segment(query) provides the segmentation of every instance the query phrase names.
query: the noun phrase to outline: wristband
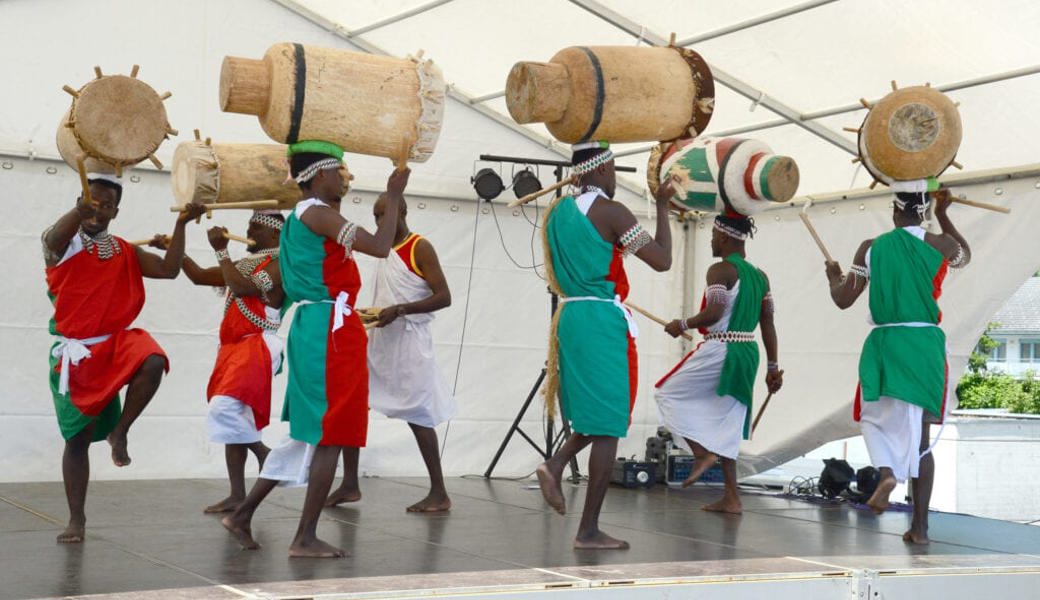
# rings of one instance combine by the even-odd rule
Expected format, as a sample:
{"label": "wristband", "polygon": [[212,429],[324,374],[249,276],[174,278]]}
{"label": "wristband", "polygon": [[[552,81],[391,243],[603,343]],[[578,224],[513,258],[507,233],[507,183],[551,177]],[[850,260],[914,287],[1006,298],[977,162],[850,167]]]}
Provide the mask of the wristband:
{"label": "wristband", "polygon": [[767,362],[767,371],[770,372],[775,372],[779,370],[779,367],[777,362]]}
{"label": "wristband", "polygon": [[225,248],[214,251],[218,262],[225,259],[230,260],[230,255],[226,248]]}

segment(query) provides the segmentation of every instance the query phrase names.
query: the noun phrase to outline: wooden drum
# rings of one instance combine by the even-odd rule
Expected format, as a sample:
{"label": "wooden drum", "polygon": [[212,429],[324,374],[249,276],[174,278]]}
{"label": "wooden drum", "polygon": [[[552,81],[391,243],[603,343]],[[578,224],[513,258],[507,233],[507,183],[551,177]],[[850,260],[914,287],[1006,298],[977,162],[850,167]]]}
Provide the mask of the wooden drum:
{"label": "wooden drum", "polygon": [[552,135],[560,141],[571,144],[591,140],[603,140],[616,143],[667,140],[700,135],[708,124],[714,108],[714,83],[710,69],[699,54],[685,48],[659,47],[600,46],[564,48],[546,63],[522,62],[513,65],[506,84],[506,99],[509,112],[517,123],[544,122]]}
{"label": "wooden drum", "polygon": [[268,136],[280,143],[294,143],[301,140],[318,139],[336,143],[348,152],[387,157],[397,161],[405,151],[409,160],[423,162],[433,154],[442,124],[446,86],[439,68],[429,60],[422,61],[417,58],[399,58],[291,43],[272,45],[260,60],[227,56],[224,60],[220,80],[220,106],[223,111],[256,115]]}
{"label": "wooden drum", "polygon": [[956,105],[944,94],[928,86],[915,86],[894,90],[871,107],[859,131],[858,148],[863,165],[876,180],[889,184],[895,181],[915,180],[938,176],[954,162],[962,137],[961,121]]}
{"label": "wooden drum", "polygon": [[72,105],[59,126],[56,143],[62,156],[75,169],[79,158],[87,158],[91,166],[119,174],[124,167],[132,166],[148,158],[159,168],[163,167],[154,154],[168,134],[178,134],[169,125],[163,102],[170,94],[159,95],[152,87],[136,78],[138,69],[135,65],[130,76],[120,75],[102,75],[100,69],[95,67],[97,77],[76,90],[66,85],[64,89],[73,97]]}
{"label": "wooden drum", "polygon": [[652,151],[647,170],[648,185],[655,194],[659,186],[670,179],[677,192],[672,198],[673,205],[684,211],[722,212],[727,209],[745,215],[753,215],[766,208],[769,202],[786,202],[794,196],[799,182],[798,166],[791,157],[775,155],[767,145],[757,140],[734,138],[706,138],[686,139],[659,145]]}
{"label": "wooden drum", "polygon": [[171,184],[176,203],[183,206],[189,203],[213,204],[267,200],[277,200],[279,210],[291,209],[301,198],[301,192],[295,182],[287,182],[286,146],[273,144],[211,144],[201,141],[179,143],[173,157]]}

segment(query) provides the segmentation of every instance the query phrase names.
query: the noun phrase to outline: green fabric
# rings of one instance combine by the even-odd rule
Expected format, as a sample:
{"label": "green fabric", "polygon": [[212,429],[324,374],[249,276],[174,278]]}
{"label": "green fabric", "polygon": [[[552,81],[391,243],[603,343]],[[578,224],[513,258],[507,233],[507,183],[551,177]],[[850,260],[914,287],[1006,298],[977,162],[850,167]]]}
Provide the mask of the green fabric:
{"label": "green fabric", "polygon": [[[590,301],[561,302],[558,328],[560,385],[559,393],[561,409],[575,432],[587,435],[626,436],[629,424],[630,392],[628,349],[628,327],[621,310],[610,302]],[[579,210],[573,197],[562,198],[546,224],[552,263],[563,297],[590,296],[612,301],[616,293],[614,282],[606,280],[614,254],[613,246],[604,240],[586,216]]]}
{"label": "green fabric", "polygon": [[302,153],[315,153],[327,155],[342,161],[344,154],[344,150],[339,146],[331,142],[320,140],[303,140],[288,146],[287,151],[287,156],[291,156]]}
{"label": "green fabric", "polygon": [[[93,442],[104,440],[113,431],[121,416],[121,404],[119,394],[115,396],[97,416],[85,415],[73,404],[69,393],[59,394],[60,373],[55,370],[60,362],[60,358],[53,356],[53,349],[58,346],[58,341],[51,346],[52,351],[49,355],[49,383],[60,431],[65,440],[71,439],[92,423],[96,423],[92,438]],[[52,328],[54,324],[53,318],[51,324]]]}
{"label": "green fabric", "polygon": [[283,288],[288,301],[284,308],[291,302],[308,301],[317,303],[297,306],[289,331],[286,354],[288,365],[288,380],[281,418],[290,423],[290,438],[317,445],[322,437],[321,422],[327,408],[326,381],[325,372],[330,318],[333,305],[323,301],[329,299],[329,293],[324,281],[322,266],[325,257],[324,238],[310,230],[293,212],[286,220],[280,236],[279,265]]}
{"label": "green fabric", "polygon": [[[727,342],[726,347],[726,355],[716,393],[720,396],[732,396],[747,407],[743,433],[744,439],[749,439],[753,398],[753,388],[760,358],[757,340],[746,342]],[[767,281],[762,272],[735,252],[724,259],[737,269],[739,285],[739,289],[732,308],[727,331],[744,332],[753,332],[758,327],[762,303],[767,290]]]}
{"label": "green fabric", "polygon": [[[896,326],[874,328],[865,340],[859,366],[862,401],[875,401],[884,396],[895,398],[921,407],[936,416],[941,416],[946,384],[945,334],[938,326],[913,327]],[[940,313],[937,301],[933,296],[936,278],[943,266],[944,258],[938,250],[903,229],[897,229],[877,237],[871,245],[869,301],[871,316],[875,324],[922,323],[939,324]]]}

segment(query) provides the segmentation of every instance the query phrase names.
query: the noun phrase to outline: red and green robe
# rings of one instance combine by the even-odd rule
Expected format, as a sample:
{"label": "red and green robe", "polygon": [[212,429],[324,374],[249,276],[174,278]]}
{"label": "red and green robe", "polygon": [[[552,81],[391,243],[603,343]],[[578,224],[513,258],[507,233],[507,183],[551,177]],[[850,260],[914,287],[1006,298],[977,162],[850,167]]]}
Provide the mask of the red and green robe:
{"label": "red and green robe", "polygon": [[575,432],[587,435],[626,437],[637,390],[637,355],[634,337],[630,333],[629,320],[631,316],[620,304],[628,295],[629,285],[623,264],[623,250],[604,240],[573,197],[564,197],[552,211],[545,225],[555,279],[562,294],[556,332],[558,342],[559,396],[562,412]]}
{"label": "red and green robe", "polygon": [[60,430],[67,441],[92,423],[96,422],[93,438],[97,442],[107,437],[119,420],[121,409],[118,394],[150,355],[166,356],[154,339],[143,329],[129,328],[138,315],[145,301],[144,285],[135,247],[120,238],[113,238],[120,250],[110,258],[102,260],[97,249],[86,251],[78,238],[74,238],[64,258],[56,265],[45,269],[49,295],[54,307],[54,315],[50,322],[50,333],[63,338],[79,340],[108,336],[105,340],[89,346],[90,355],[75,365],[69,364],[68,393],[60,393],[61,358],[53,354],[61,344],[60,338],[51,348],[49,380]]}
{"label": "red and green robe", "polygon": [[865,340],[859,366],[859,387],[856,398],[854,418],[859,421],[862,401],[875,401],[884,395],[918,406],[940,420],[944,416],[947,388],[946,337],[940,326],[941,312],[937,303],[948,267],[946,258],[927,242],[900,228],[877,237],[871,244],[868,264],[870,273],[869,306],[874,328]]}
{"label": "red and green robe", "polygon": [[[283,289],[288,301],[298,303],[289,332],[287,348],[288,380],[282,418],[290,423],[290,437],[309,444],[360,447],[366,444],[368,419],[368,374],[366,360],[367,337],[358,315],[348,307],[355,304],[362,283],[358,269],[349,249],[312,231],[299,219],[305,210],[325,204],[314,198],[300,202],[287,219],[281,233],[279,259]],[[349,313],[341,312],[342,326],[334,330],[337,299]]]}
{"label": "red and green robe", "polygon": [[[214,368],[207,389],[207,399],[217,396],[229,396],[252,408],[256,430],[264,429],[270,422],[272,357],[263,333],[277,331],[278,324],[267,321],[267,307],[259,296],[236,297],[229,289],[226,308],[219,332],[219,348]],[[253,269],[252,275],[262,272],[273,260],[269,255]]]}

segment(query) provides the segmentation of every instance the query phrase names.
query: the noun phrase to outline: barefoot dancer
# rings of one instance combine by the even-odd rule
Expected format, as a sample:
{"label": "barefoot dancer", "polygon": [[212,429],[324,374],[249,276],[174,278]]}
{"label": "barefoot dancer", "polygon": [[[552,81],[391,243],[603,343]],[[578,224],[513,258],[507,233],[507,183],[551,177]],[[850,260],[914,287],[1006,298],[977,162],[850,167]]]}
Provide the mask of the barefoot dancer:
{"label": "barefoot dancer", "polygon": [[[119,467],[128,465],[127,436],[130,427],[155,394],[168,363],[164,352],[146,331],[130,327],[143,307],[145,295],[142,277],[167,279],[176,277],[180,271],[186,223],[202,213],[194,206],[178,216],[169,249],[163,259],[108,233],[108,224],[117,216],[122,192],[121,180],[111,175],[90,173],[88,179],[92,202],[79,197],[75,206],[42,234],[48,292],[55,307],[49,330],[58,338],[52,349],[50,363],[50,385],[61,432],[66,442],[61,465],[71,520],[57,542],[83,542],[85,523],[84,507],[89,476],[89,445],[105,438],[111,445],[113,462]],[[120,407],[118,392],[127,385],[125,409]]]}
{"label": "barefoot dancer", "polygon": [[707,273],[707,284],[701,312],[690,318],[672,321],[664,329],[675,338],[688,329],[699,329],[706,338],[657,384],[656,398],[662,423],[670,429],[677,444],[693,453],[696,458],[693,468],[683,487],[691,485],[721,457],[725,489],[722,500],[704,507],[705,510],[740,514],[742,510],[736,479],[736,460],[741,439],[749,436],[753,385],[759,362],[758,345],[754,338],[754,328],[760,326],[767,355],[767,372],[765,382],[770,393],[778,391],[782,384],[782,371],[778,369],[777,339],[773,319],[774,306],[766,274],[745,260],[745,241],[754,231],[752,219],[734,214],[716,216],[711,243],[713,256],[725,258],[710,267]]}
{"label": "barefoot dancer", "polygon": [[343,149],[325,141],[302,141],[289,147],[291,174],[306,196],[289,215],[281,234],[279,264],[285,298],[298,304],[288,336],[288,382],[282,417],[290,422],[290,439],[269,453],[259,480],[235,512],[222,521],[246,549],[259,548],[251,533],[251,521],[256,508],[280,481],[308,485],[298,529],[289,549],[290,557],[342,557],[347,553],[317,538],[315,529],[335,475],[339,453],[344,446],[356,448],[365,445],[368,419],[368,376],[366,364],[366,333],[352,306],[362,283],[352,252],[356,251],[385,258],[391,249],[400,200],[410,171],[394,171],[387,183],[386,217],[374,235],[341,217],[339,210],[350,179],[342,163]]}
{"label": "barefoot dancer", "polygon": [[[407,206],[402,202],[396,226],[393,252],[379,262],[375,283],[374,306],[382,308],[377,328],[370,330],[368,350],[369,385],[369,405],[389,417],[404,419],[413,432],[430,477],[431,489],[425,498],[407,508],[407,512],[436,512],[450,510],[451,504],[443,481],[435,426],[453,417],[455,406],[451,391],[440,372],[435,360],[431,328],[434,311],[450,306],[451,295],[433,245],[425,238],[411,232],[406,222]],[[327,500],[327,506],[360,500],[357,474],[359,449],[344,448],[344,474],[342,484]],[[374,207],[375,224],[380,225],[386,211],[387,198],[380,196]]]}
{"label": "barefoot dancer", "polygon": [[622,259],[633,254],[660,272],[671,266],[671,239],[668,218],[668,199],[673,192],[670,185],[662,185],[656,198],[657,217],[656,234],[652,239],[623,204],[612,200],[616,186],[613,156],[606,142],[576,144],[572,160],[574,172],[579,175],[581,194],[562,198],[546,212],[544,231],[547,248],[547,278],[552,289],[561,295],[550,340],[549,377],[546,386],[547,401],[553,402],[558,391],[562,412],[574,431],[558,452],[536,470],[546,503],[562,514],[566,511],[560,483],[565,465],[581,450],[591,444],[588,485],[582,518],[574,544],[575,548],[628,548],[627,542],[607,536],[597,525],[616,454],[618,438],[626,436],[637,387],[634,319],[621,303],[629,289]]}
{"label": "barefoot dancer", "polygon": [[253,453],[262,468],[269,449],[261,440],[261,431],[270,422],[271,402],[271,378],[281,367],[283,342],[275,335],[280,325],[283,294],[278,263],[278,243],[284,219],[278,210],[255,211],[249,222],[247,236],[255,242],[248,248],[249,256],[236,262],[230,260],[227,250],[226,228],[215,227],[208,230],[208,239],[217,256],[218,266],[203,269],[186,255],[183,265],[184,272],[194,284],[227,289],[224,313],[219,332],[220,345],[207,390],[209,403],[208,424],[211,442],[225,444],[225,459],[231,490],[227,498],[204,509],[206,513],[231,512],[245,499],[245,465],[249,452]]}
{"label": "barefoot dancer", "polygon": [[[893,213],[894,230],[861,244],[848,274],[843,276],[838,262],[825,263],[833,301],[842,310],[852,305],[870,283],[869,307],[874,328],[865,341],[859,365],[859,380],[854,417],[859,421],[872,462],[881,470],[881,481],[867,503],[878,515],[888,508],[890,494],[897,483],[912,477],[913,516],[910,530],[904,536],[905,542],[928,544],[928,510],[934,475],[934,460],[929,449],[929,420],[944,418],[948,391],[945,334],[939,326],[941,315],[937,302],[947,269],[964,267],[970,261],[970,248],[946,214],[951,199],[946,189],[928,194],[923,180],[918,191],[898,192]],[[935,214],[942,234],[927,233],[921,225],[931,199],[936,199]]]}

